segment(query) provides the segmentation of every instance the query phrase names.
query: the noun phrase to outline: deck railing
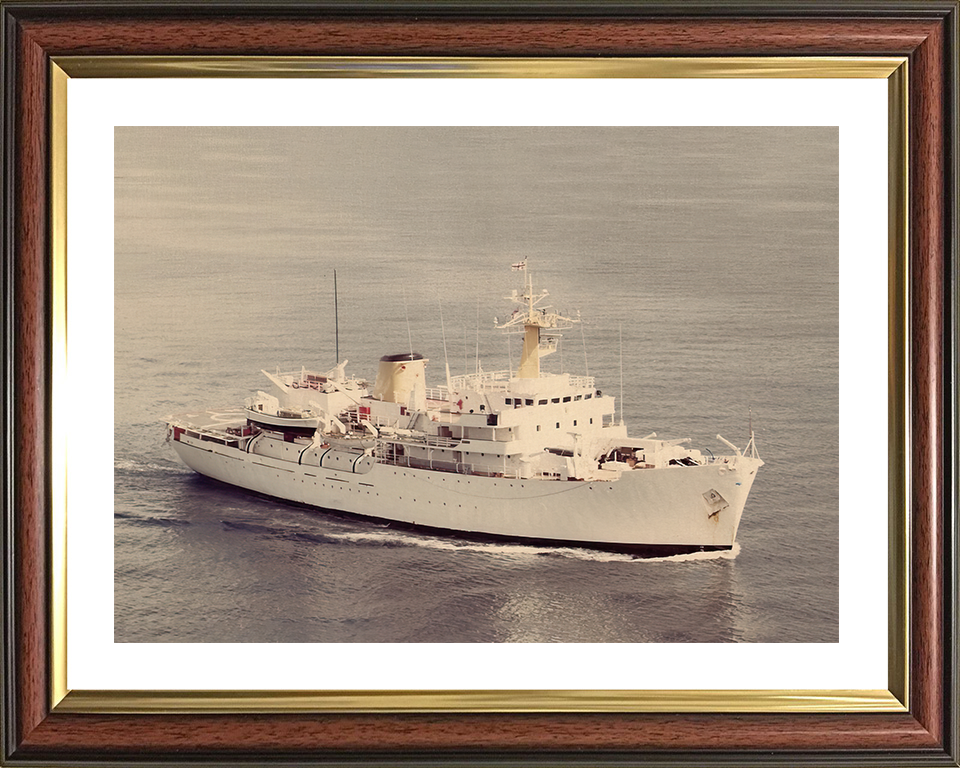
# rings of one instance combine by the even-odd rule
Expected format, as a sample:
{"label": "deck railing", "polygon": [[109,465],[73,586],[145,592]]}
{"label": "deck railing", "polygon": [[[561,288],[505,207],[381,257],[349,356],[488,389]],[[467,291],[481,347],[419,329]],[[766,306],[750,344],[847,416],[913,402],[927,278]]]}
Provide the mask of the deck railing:
{"label": "deck railing", "polygon": [[437,387],[426,387],[426,399],[438,402],[448,402],[449,398],[448,389],[444,386]]}
{"label": "deck railing", "polygon": [[484,371],[472,374],[459,375],[451,377],[450,384],[454,389],[463,390],[494,389],[506,389],[509,382],[513,375],[509,369],[499,371]]}
{"label": "deck railing", "polygon": [[[511,370],[501,370],[454,376],[450,378],[451,386],[456,389],[470,389],[477,390],[482,389],[507,390],[510,380],[515,376]],[[569,382],[571,386],[584,389],[593,389],[595,385],[595,377],[564,374],[558,374],[569,376]],[[552,378],[552,374],[544,374],[542,378]]]}

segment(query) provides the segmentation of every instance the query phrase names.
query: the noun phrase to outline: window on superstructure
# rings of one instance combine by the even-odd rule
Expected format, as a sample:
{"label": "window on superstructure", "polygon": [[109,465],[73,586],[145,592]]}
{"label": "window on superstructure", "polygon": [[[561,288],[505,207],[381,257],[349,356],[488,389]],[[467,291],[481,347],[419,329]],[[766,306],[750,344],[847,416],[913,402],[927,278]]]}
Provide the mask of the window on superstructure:
{"label": "window on superstructure", "polygon": [[592,426],[593,422],[593,418],[591,417],[589,421],[589,422]]}
{"label": "window on superstructure", "polygon": [[563,400],[564,403],[572,401],[570,396],[566,396],[568,397],[564,397]]}
{"label": "window on superstructure", "polygon": [[560,422],[557,422],[556,424],[556,428],[559,429],[560,427]]}
{"label": "window on superstructure", "polygon": [[548,404],[548,400],[546,399],[542,399],[538,401],[538,405],[544,405]]}
{"label": "window on superstructure", "polygon": [[555,404],[560,402],[560,398],[553,398],[551,402]]}
{"label": "window on superstructure", "polygon": [[577,420],[573,420],[573,426],[577,426]]}
{"label": "window on superstructure", "polygon": [[584,399],[591,399],[592,397],[592,393],[587,393],[589,394],[584,395]]}
{"label": "window on superstructure", "polygon": [[536,431],[541,431],[541,425],[536,425]]}
{"label": "window on superstructure", "polygon": [[525,405],[530,406],[531,406],[535,403],[534,402],[532,399],[528,399],[525,401]]}
{"label": "window on superstructure", "polygon": [[578,395],[574,397],[574,401],[580,401],[582,397],[581,395]]}
{"label": "window on superstructure", "polygon": [[512,402],[512,398],[506,398],[505,401],[505,405],[511,405],[513,401]]}

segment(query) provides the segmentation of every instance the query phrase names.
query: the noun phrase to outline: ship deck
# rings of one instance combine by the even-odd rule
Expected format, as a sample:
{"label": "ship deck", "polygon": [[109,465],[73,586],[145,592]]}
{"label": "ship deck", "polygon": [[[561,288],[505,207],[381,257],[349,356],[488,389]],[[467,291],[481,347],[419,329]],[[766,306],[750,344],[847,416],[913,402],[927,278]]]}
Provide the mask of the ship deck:
{"label": "ship deck", "polygon": [[227,427],[233,427],[246,424],[247,420],[246,413],[242,409],[230,408],[208,410],[172,415],[162,419],[165,423],[206,432],[224,432]]}

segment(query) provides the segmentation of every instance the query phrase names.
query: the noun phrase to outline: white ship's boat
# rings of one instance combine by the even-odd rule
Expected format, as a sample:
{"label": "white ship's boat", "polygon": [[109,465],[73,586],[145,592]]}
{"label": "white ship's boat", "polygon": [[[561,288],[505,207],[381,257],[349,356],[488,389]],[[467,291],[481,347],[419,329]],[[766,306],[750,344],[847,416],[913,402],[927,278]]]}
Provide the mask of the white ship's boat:
{"label": "white ship's boat", "polygon": [[524,289],[507,297],[519,306],[499,328],[524,334],[519,369],[446,377],[445,386],[426,386],[426,359],[416,351],[382,356],[374,384],[345,375],[346,360],[322,375],[311,371],[266,373],[272,389],[248,399],[239,412],[207,412],[167,418],[167,438],[182,461],[198,473],[250,491],[312,507],[388,522],[393,526],[472,539],[583,547],[651,556],[732,549],[751,486],[761,465],[752,432],[743,452],[718,435],[732,454],[709,457],[687,446],[688,441],[629,437],[625,425],[615,418],[614,398],[597,391],[593,377],[541,373],[540,358],[555,349],[558,332],[576,322],[541,304],[548,292],[534,293],[528,271]]}

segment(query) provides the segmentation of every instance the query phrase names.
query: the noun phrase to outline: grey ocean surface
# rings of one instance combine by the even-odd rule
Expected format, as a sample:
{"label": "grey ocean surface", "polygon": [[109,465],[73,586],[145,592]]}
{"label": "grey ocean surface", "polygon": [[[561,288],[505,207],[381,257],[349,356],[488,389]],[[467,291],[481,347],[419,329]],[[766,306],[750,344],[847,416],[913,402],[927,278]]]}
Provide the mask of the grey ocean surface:
{"label": "grey ocean surface", "polygon": [[[119,128],[115,136],[115,640],[119,642],[834,642],[838,641],[838,130],[827,128]],[[444,343],[452,372],[493,370],[519,362],[519,341],[492,328],[513,307],[502,298],[520,283],[509,264],[524,259],[561,312],[582,317],[543,368],[595,376],[598,388],[620,399],[622,331],[623,415],[632,435],[683,438],[722,453],[716,434],[744,446],[751,413],[763,466],[746,506],[735,555],[644,560],[584,550],[479,544],[407,533],[263,498],[208,481],[187,470],[164,442],[163,416],[208,407],[234,407],[268,383],[259,370],[329,369],[335,362],[333,269],[339,282],[340,353],[352,374],[372,379],[382,354],[417,350],[429,358],[428,381],[443,384]]]}

